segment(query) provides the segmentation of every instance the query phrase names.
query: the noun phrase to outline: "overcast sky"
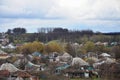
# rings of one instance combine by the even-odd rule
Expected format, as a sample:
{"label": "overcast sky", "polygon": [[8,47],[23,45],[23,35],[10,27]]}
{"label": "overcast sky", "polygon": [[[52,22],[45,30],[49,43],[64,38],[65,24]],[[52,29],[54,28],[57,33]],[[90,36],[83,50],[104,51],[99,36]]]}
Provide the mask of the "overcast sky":
{"label": "overcast sky", "polygon": [[7,31],[7,29],[11,29],[17,27],[22,27],[26,28],[28,32],[37,32],[37,29],[41,27],[60,27],[77,30],[77,29],[81,30],[90,29],[96,32],[96,31],[105,32],[120,32],[120,0],[0,0],[0,32]]}

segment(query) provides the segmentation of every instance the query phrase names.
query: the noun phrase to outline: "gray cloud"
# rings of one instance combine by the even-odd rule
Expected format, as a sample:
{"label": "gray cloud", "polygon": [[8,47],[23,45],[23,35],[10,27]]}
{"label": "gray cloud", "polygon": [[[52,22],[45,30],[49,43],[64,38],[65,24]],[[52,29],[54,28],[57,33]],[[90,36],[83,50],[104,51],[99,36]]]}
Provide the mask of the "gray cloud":
{"label": "gray cloud", "polygon": [[[19,27],[21,26],[26,28],[30,31],[37,29],[39,27],[65,27],[73,29],[77,28],[82,29],[92,29],[96,31],[98,30],[103,31],[112,31],[115,26],[115,30],[113,31],[118,31],[120,28],[118,27],[120,23],[120,0],[1,0],[0,3],[0,28],[2,27],[1,31],[5,31],[9,28]],[[102,25],[104,28],[103,30],[101,27]]]}
{"label": "gray cloud", "polygon": [[2,2],[0,6],[0,10],[1,14],[0,12],[0,17],[5,18],[44,18],[48,11],[51,7],[53,3],[52,0],[51,1],[49,0],[23,0],[25,1],[17,0],[4,0],[0,1]]}
{"label": "gray cloud", "polygon": [[120,19],[120,1],[118,0],[57,0],[59,1],[53,0],[23,0],[25,1],[17,0],[2,0],[0,6],[0,17],[5,18],[34,18],[47,19],[51,18],[55,19],[56,18],[73,19],[110,19]]}

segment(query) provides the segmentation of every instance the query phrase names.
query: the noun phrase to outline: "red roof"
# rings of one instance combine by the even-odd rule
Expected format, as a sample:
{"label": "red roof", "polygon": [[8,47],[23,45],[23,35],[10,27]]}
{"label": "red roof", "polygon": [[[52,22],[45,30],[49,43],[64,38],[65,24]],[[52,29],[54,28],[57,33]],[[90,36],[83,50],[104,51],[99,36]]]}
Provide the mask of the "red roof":
{"label": "red roof", "polygon": [[24,71],[19,71],[15,72],[16,75],[23,78],[29,78],[31,75],[28,73]]}
{"label": "red roof", "polygon": [[0,76],[5,77],[9,76],[10,74],[11,73],[7,70],[0,70]]}

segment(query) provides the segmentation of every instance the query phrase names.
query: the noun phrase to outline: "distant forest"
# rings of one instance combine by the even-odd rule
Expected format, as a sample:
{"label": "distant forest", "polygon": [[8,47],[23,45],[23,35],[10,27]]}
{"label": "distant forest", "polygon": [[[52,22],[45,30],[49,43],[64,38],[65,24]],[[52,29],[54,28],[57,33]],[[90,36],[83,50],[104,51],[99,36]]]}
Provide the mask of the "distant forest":
{"label": "distant forest", "polygon": [[39,27],[38,32],[34,33],[27,33],[27,30],[24,28],[13,28],[15,29],[10,30],[12,29],[7,29],[9,30],[5,33],[9,35],[6,36],[9,38],[10,42],[22,43],[23,42],[32,42],[37,40],[43,42],[48,42],[52,40],[58,40],[66,42],[75,42],[82,43],[86,41],[91,41],[95,42],[99,41],[104,42],[119,42],[120,40],[120,32],[103,33],[99,32],[94,32],[91,30],[69,30],[65,28],[40,28]]}

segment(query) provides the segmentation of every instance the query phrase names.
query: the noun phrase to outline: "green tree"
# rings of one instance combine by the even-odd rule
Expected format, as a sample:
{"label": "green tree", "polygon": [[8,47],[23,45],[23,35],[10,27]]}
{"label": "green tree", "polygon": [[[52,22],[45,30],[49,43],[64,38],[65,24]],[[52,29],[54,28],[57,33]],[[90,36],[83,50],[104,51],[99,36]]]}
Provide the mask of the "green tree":
{"label": "green tree", "polygon": [[24,28],[15,28],[11,31],[13,31],[13,33],[19,35],[17,34],[22,34],[26,33],[26,29]]}
{"label": "green tree", "polygon": [[12,30],[10,29],[7,30],[9,31],[6,32],[9,36],[12,32]]}

